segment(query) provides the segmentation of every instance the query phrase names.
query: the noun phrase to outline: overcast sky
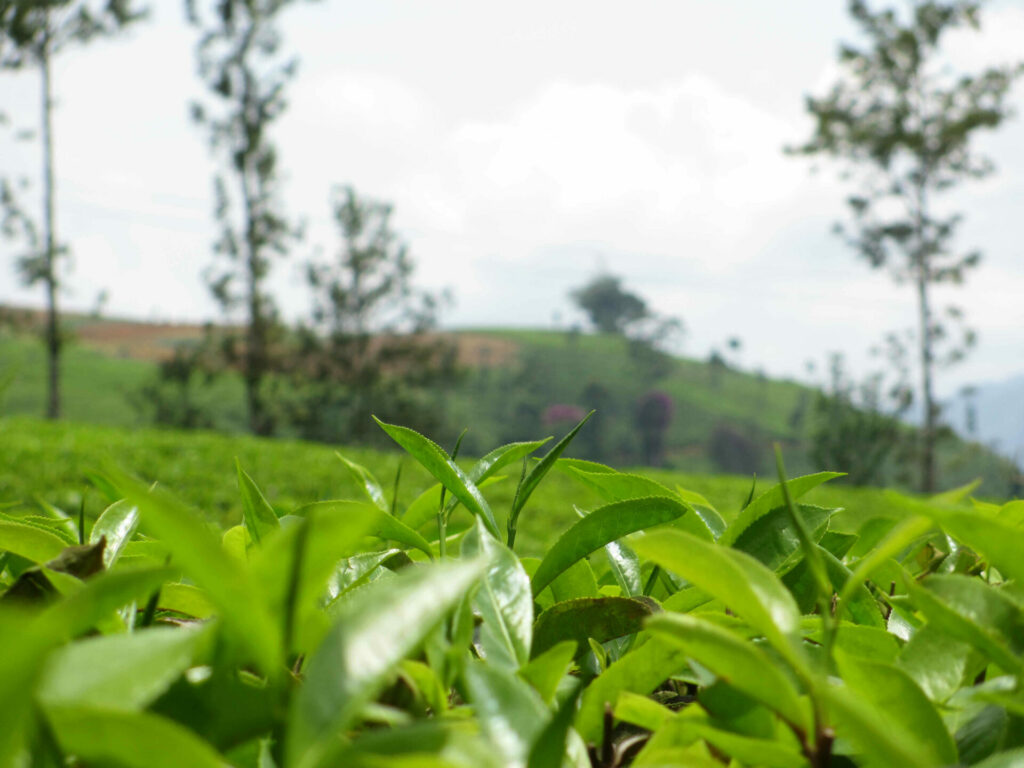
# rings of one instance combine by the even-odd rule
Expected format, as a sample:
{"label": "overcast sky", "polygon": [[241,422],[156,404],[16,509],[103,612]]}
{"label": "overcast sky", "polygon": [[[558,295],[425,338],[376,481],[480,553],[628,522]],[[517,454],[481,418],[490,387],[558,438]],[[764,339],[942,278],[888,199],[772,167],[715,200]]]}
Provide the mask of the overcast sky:
{"label": "overcast sky", "polygon": [[[731,335],[743,339],[742,365],[780,376],[803,377],[807,359],[822,365],[831,350],[845,350],[856,369],[866,370],[866,350],[888,331],[914,323],[913,292],[858,259],[828,232],[843,210],[844,189],[832,171],[811,175],[805,162],[783,156],[782,147],[808,138],[812,126],[802,107],[805,93],[822,92],[834,78],[837,44],[855,34],[839,0],[729,0],[473,2],[469,0],[324,2],[291,7],[285,14],[284,46],[302,61],[288,92],[289,109],[276,127],[289,214],[308,222],[308,241],[272,274],[275,291],[287,317],[301,316],[308,302],[299,264],[318,246],[335,246],[327,205],[332,185],[351,183],[362,193],[395,203],[395,223],[412,250],[423,286],[452,288],[456,302],[443,318],[447,327],[567,325],[578,320],[567,293],[602,269],[619,275],[658,312],[680,316],[688,327],[682,353],[701,358]],[[203,93],[194,68],[195,31],[185,26],[180,2],[157,0],[150,19],[123,38],[66,54],[56,63],[56,158],[60,238],[73,246],[74,264],[64,306],[88,309],[101,289],[109,289],[108,313],[152,319],[195,320],[218,316],[201,278],[213,239],[211,161],[204,134],[188,121],[187,102]],[[939,388],[947,394],[963,383],[1005,378],[1024,369],[1024,125],[1017,119],[978,144],[996,160],[1000,174],[956,193],[955,202],[967,215],[960,243],[983,250],[986,258],[964,287],[942,293],[964,307],[981,340],[967,363],[943,373]],[[983,17],[984,32],[951,37],[947,49],[955,62],[970,67],[1010,61],[1024,54],[1024,3],[992,2]],[[37,124],[38,85],[34,75],[1,74],[0,105],[23,127]],[[43,291],[19,286],[9,244],[0,243],[0,301],[39,305]],[[0,135],[0,172],[37,169],[39,144],[18,144]],[[1024,107],[1024,89],[1017,87],[1014,103]]]}

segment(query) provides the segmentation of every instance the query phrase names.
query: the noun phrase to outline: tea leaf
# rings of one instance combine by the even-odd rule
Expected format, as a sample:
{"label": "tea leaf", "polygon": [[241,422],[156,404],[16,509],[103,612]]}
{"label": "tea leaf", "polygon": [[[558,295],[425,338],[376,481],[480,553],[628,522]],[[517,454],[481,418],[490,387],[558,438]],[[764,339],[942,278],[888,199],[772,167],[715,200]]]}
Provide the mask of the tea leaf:
{"label": "tea leaf", "polygon": [[578,644],[574,641],[566,641],[557,644],[538,654],[519,670],[520,677],[530,683],[538,692],[545,703],[550,703],[560,682],[568,672],[577,651]]}
{"label": "tea leaf", "polygon": [[370,528],[365,532],[386,540],[395,541],[409,548],[419,549],[429,557],[433,557],[430,543],[422,536],[399,519],[387,512],[367,503],[355,501],[339,500],[335,501],[323,501],[305,505],[295,510],[294,515],[304,517],[314,514],[326,516],[338,515],[343,516],[357,516],[372,521]]}
{"label": "tea leaf", "polygon": [[63,750],[91,764],[114,764],[128,768],[176,768],[183,765],[198,768],[226,768],[229,764],[208,744],[180,725],[170,720],[145,712],[121,712],[69,707],[61,707],[51,711],[50,715],[53,726]]}
{"label": "tea leaf", "polygon": [[242,499],[243,515],[245,526],[255,543],[259,545],[264,537],[280,526],[278,518],[273,509],[249,475],[242,468],[240,463],[236,457],[236,467],[238,479],[238,484]]}
{"label": "tea leaf", "polygon": [[805,662],[799,638],[800,613],[793,597],[773,573],[761,563],[749,555],[712,543],[678,530],[662,530],[649,533],[632,541],[635,550],[663,567],[684,577],[702,591],[717,598],[762,633],[796,669],[805,669]]}
{"label": "tea leaf", "polygon": [[602,597],[577,599],[557,603],[545,611],[538,617],[534,630],[533,655],[539,655],[557,644],[571,640],[585,649],[587,639],[592,638],[600,643],[640,631],[644,620],[660,609],[656,602],[647,598]]}
{"label": "tea leaf", "polygon": [[476,524],[467,534],[462,543],[462,555],[467,558],[480,557],[490,563],[472,605],[484,620],[480,628],[478,646],[487,662],[515,670],[529,661],[533,632],[533,605],[529,577],[515,554],[499,541],[489,534],[480,519],[476,517]]}
{"label": "tea leaf", "polygon": [[390,508],[388,504],[382,487],[372,473],[362,465],[351,461],[336,451],[335,454],[346,466],[359,483],[369,499],[376,507],[382,511],[390,513]]}
{"label": "tea leaf", "polygon": [[800,700],[800,694],[787,675],[781,671],[772,659],[755,645],[709,622],[690,615],[676,614],[665,614],[651,617],[646,624],[651,632],[684,649],[688,655],[733,687],[778,713],[789,722],[808,732],[810,728],[809,713]]}
{"label": "tea leaf", "polygon": [[96,521],[90,532],[89,543],[96,544],[102,538],[106,538],[106,545],[103,554],[104,565],[108,570],[116,563],[137,529],[139,516],[137,508],[122,501],[118,501],[107,507]]}
{"label": "tea leaf", "polygon": [[62,537],[38,527],[6,520],[0,520],[0,549],[20,556],[37,563],[44,563],[58,556],[67,545]]}
{"label": "tea leaf", "polygon": [[540,735],[551,716],[537,693],[522,680],[504,671],[479,662],[472,662],[465,670],[466,689],[483,731],[502,756],[504,764],[510,767],[525,766],[531,746]]}
{"label": "tea leaf", "polygon": [[110,471],[106,476],[129,502],[139,508],[141,525],[159,538],[172,554],[174,563],[198,585],[202,587],[238,640],[251,651],[263,671],[269,673],[276,668],[282,658],[281,639],[267,606],[242,566],[226,554],[220,543],[197,514],[158,489],[151,493],[145,485],[121,473]]}
{"label": "tea leaf", "polygon": [[[332,627],[305,667],[305,683],[293,699],[288,718],[287,764],[301,768],[310,768],[328,763],[339,743],[335,738],[357,717],[362,706],[372,700],[391,676],[393,667],[410,654],[459,602],[485,570],[487,563],[472,561],[460,563],[446,563],[406,569],[392,579],[372,583],[352,595],[339,607]],[[381,605],[390,609],[382,612]]]}
{"label": "tea leaf", "polygon": [[577,522],[556,541],[546,554],[533,577],[533,594],[537,595],[561,573],[574,563],[610,542],[632,533],[677,519],[688,511],[689,507],[680,501],[665,497],[656,497],[615,502],[598,509]]}
{"label": "tea leaf", "polygon": [[477,487],[447,455],[438,445],[413,430],[400,426],[387,424],[374,417],[379,426],[397,443],[426,468],[428,472],[461,502],[466,509],[482,518],[488,529],[496,538],[501,537],[491,509]]}
{"label": "tea leaf", "polygon": [[36,695],[45,707],[75,706],[124,711],[136,711],[145,707],[165,690],[191,665],[194,652],[205,634],[203,630],[157,628],[133,633],[87,638],[58,650],[48,660]]}
{"label": "tea leaf", "polygon": [[[776,485],[758,497],[741,511],[734,521],[728,526],[719,539],[719,543],[726,546],[732,546],[742,533],[756,521],[773,510],[782,507],[785,500],[781,485]],[[819,473],[798,477],[788,481],[788,487],[791,498],[795,501],[807,493],[828,480],[843,476],[844,473],[830,472],[819,472]]]}
{"label": "tea leaf", "polygon": [[930,765],[949,765],[958,763],[957,752],[953,740],[935,708],[906,672],[892,665],[866,659],[859,659],[840,653],[835,657],[842,677],[859,698],[876,712],[883,713],[888,728],[907,740],[913,739],[919,743],[915,751]]}

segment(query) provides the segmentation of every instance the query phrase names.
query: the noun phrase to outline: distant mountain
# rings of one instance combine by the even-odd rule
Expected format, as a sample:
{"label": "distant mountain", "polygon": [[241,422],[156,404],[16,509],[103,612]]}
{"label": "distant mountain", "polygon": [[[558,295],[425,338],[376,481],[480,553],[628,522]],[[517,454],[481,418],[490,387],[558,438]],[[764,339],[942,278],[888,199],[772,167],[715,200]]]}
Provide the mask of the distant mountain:
{"label": "distant mountain", "polygon": [[973,433],[968,424],[968,405],[963,396],[947,403],[946,410],[947,420],[959,434],[995,448],[1001,454],[1015,460],[1019,464],[1024,463],[1024,373],[1003,381],[980,384],[974,397],[975,423]]}

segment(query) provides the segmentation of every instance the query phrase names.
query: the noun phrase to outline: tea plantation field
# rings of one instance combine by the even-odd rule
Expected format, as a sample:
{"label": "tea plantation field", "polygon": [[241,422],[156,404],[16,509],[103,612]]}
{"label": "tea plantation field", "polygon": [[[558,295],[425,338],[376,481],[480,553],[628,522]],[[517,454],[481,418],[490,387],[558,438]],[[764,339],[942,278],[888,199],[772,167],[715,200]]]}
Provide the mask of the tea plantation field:
{"label": "tea plantation field", "polygon": [[882,491],[845,489],[833,471],[788,478],[780,462],[778,482],[618,469],[561,456],[581,424],[560,439],[509,444],[457,462],[431,440],[400,425],[378,424],[402,452],[334,451],[328,446],[197,433],[99,427],[12,418],[0,421],[0,766],[61,765],[131,768],[299,768],[421,766],[432,768],[622,768],[630,766],[817,768],[868,766],[1015,768],[1024,765],[1024,501],[995,504],[974,500],[968,487],[925,500]]}
{"label": "tea plantation field", "polygon": [[[113,465],[149,481],[157,481],[216,524],[226,528],[241,521],[241,506],[235,476],[235,458],[254,479],[280,515],[301,505],[328,499],[359,498],[361,493],[351,472],[337,459],[337,452],[371,470],[392,495],[394,478],[401,460],[402,472],[398,492],[400,506],[409,503],[432,482],[430,476],[412,460],[402,460],[399,453],[239,435],[146,428],[123,428],[41,420],[25,417],[10,417],[0,420],[4,459],[0,466],[0,503],[43,501],[75,514],[84,498],[87,516],[102,512],[103,499],[88,480],[91,473]],[[522,552],[540,553],[564,527],[576,519],[573,504],[587,510],[600,502],[599,496],[563,471],[555,471],[545,480],[522,518],[520,536]],[[752,478],[722,475],[696,475],[647,469],[642,473],[672,488],[677,486],[703,494],[729,519],[734,516],[750,493]],[[814,503],[845,509],[833,522],[833,527],[855,530],[864,519],[889,513],[882,493],[876,489],[847,487],[833,484],[816,489],[810,498]],[[504,516],[512,501],[519,467],[501,473],[506,478],[487,490],[497,516]],[[473,462],[468,459],[459,462],[466,468]]]}

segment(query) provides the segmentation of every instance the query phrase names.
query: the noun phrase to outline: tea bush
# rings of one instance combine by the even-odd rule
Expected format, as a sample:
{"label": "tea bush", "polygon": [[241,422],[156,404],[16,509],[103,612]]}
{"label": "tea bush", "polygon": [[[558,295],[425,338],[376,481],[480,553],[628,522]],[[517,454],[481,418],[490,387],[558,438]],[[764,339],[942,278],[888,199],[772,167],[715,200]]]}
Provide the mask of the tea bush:
{"label": "tea bush", "polygon": [[[94,481],[110,505],[94,521],[47,506],[6,505],[0,516],[0,765],[235,766],[663,766],[1024,765],[1024,595],[1018,585],[1024,566],[1024,501],[998,505],[969,500],[970,487],[924,501],[888,493],[881,511],[835,527],[839,509],[805,503],[807,493],[839,475],[827,472],[787,480],[779,460],[780,484],[749,498],[738,516],[722,515],[706,497],[650,478],[560,456],[580,425],[551,448],[545,440],[504,445],[464,469],[436,444],[408,428],[379,425],[436,483],[400,504],[367,467],[346,459],[336,468],[354,481],[360,498],[313,501],[280,514],[240,465],[236,470],[243,522],[222,531],[164,489],[108,466]],[[516,532],[534,510],[534,494],[556,466],[586,490],[589,502],[538,558],[516,555]],[[501,472],[519,479],[506,507],[496,508],[494,485]]]}

